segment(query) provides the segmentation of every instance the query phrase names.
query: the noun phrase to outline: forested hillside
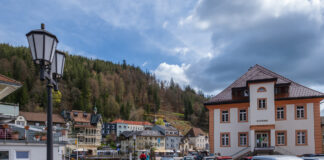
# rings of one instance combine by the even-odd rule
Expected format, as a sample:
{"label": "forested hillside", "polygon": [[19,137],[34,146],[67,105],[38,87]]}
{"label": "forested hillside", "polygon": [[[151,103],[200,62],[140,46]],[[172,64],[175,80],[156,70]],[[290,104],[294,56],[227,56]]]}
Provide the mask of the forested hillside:
{"label": "forested hillside", "polygon": [[[96,59],[94,60],[79,56],[73,55],[68,55],[66,59],[64,74],[63,78],[59,83],[59,87],[60,93],[55,93],[54,108],[54,112],[59,112],[63,109],[76,109],[91,112],[94,106],[98,107],[98,112],[102,114],[105,120],[108,121],[118,118],[133,120],[150,120],[149,114],[159,113],[161,109],[177,113],[184,113],[184,119],[190,121],[193,125],[205,128],[208,128],[207,123],[208,115],[206,110],[203,106],[204,97],[202,93],[196,93],[193,89],[188,86],[184,89],[172,81],[168,82],[157,80],[150,72],[144,72],[138,67],[127,64],[125,60],[120,64],[115,64],[111,62]],[[33,64],[28,48],[24,47],[13,47],[7,44],[0,44],[0,74],[13,78],[24,83],[23,87],[1,101],[19,103],[22,110],[29,111],[45,111],[47,96],[45,87],[45,83],[39,80],[39,68]]]}

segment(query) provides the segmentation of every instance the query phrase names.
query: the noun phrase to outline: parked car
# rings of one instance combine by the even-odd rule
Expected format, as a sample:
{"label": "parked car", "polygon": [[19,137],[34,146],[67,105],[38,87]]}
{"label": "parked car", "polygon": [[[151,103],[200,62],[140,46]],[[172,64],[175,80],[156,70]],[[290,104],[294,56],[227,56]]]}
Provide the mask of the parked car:
{"label": "parked car", "polygon": [[193,156],[184,156],[183,160],[195,160],[195,157]]}
{"label": "parked car", "polygon": [[215,160],[216,157],[214,156],[207,156],[209,157],[204,157],[203,160]]}
{"label": "parked car", "polygon": [[262,156],[255,156],[251,159],[254,160],[302,160],[304,159],[295,156],[281,155],[266,155]]}
{"label": "parked car", "polygon": [[228,156],[218,156],[217,155],[216,160],[232,160],[232,157]]}
{"label": "parked car", "polygon": [[302,159],[307,160],[324,160],[324,154],[305,154],[301,156]]}

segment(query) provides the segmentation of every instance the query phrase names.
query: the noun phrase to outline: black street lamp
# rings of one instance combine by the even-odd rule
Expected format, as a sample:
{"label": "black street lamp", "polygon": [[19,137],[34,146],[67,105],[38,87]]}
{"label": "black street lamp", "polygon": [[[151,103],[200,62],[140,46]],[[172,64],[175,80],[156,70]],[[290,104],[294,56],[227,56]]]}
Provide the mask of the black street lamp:
{"label": "black street lamp", "polygon": [[58,90],[58,85],[57,80],[63,76],[64,65],[65,61],[65,54],[62,52],[56,50],[57,45],[58,41],[56,36],[45,30],[45,26],[42,22],[41,29],[33,30],[26,34],[29,45],[34,63],[40,66],[40,80],[43,81],[47,79],[48,104],[47,115],[47,160],[53,160],[53,130],[52,132],[53,127],[52,118],[52,92],[53,86],[56,91]]}

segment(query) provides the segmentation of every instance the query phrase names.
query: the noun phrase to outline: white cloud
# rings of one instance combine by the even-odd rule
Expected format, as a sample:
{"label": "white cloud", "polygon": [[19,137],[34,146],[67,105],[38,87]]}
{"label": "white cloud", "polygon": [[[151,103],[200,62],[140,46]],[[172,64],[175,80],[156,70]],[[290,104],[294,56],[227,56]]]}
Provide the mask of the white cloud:
{"label": "white cloud", "polygon": [[177,54],[184,55],[186,55],[189,50],[189,48],[185,47],[177,47],[172,50]]}
{"label": "white cloud", "polygon": [[165,21],[162,26],[165,30],[166,29],[168,25],[168,21]]}
{"label": "white cloud", "polygon": [[186,71],[190,66],[189,64],[182,64],[181,66],[173,64],[168,64],[164,62],[160,64],[153,72],[159,80],[170,81],[172,77],[172,79],[181,86],[183,87],[189,84],[190,82],[185,73]]}
{"label": "white cloud", "polygon": [[142,67],[145,67],[148,63],[146,60],[142,65]]}

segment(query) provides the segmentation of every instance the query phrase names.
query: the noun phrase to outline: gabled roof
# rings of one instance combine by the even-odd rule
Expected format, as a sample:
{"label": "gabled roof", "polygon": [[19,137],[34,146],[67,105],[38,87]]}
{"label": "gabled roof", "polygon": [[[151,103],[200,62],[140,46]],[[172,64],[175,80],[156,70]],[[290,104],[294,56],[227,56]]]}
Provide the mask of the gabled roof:
{"label": "gabled roof", "polygon": [[149,122],[143,121],[130,121],[119,119],[113,121],[110,123],[121,123],[133,125],[151,125],[149,126],[153,125]]}
{"label": "gabled roof", "polygon": [[[285,84],[290,84],[288,94],[288,96],[279,99],[288,99],[309,98],[320,98],[320,97],[324,98],[324,94],[299,84],[267,69],[257,64],[256,65],[252,67],[243,75],[229,86],[217,95],[205,103],[205,105],[219,104],[234,103],[237,101],[233,100],[232,93],[232,89],[235,88],[247,87],[247,83],[250,82],[262,80],[274,80],[276,84],[276,85]],[[242,101],[238,101],[236,102],[240,102]]]}
{"label": "gabled roof", "polygon": [[22,86],[22,83],[15,80],[7,77],[3,75],[0,74],[0,100],[2,99],[16,90]]}
{"label": "gabled roof", "polygon": [[185,136],[186,137],[196,137],[200,135],[206,136],[206,133],[199,128],[192,127],[187,133]]}
{"label": "gabled roof", "polygon": [[[44,112],[23,112],[21,111],[20,110],[19,115],[24,117],[27,120],[25,121],[34,122],[44,122],[44,124],[47,120],[47,114]],[[52,118],[54,123],[60,123],[64,124],[65,122],[63,118],[64,117],[62,117],[58,114],[52,114]]]}
{"label": "gabled roof", "polygon": [[20,82],[5,76],[1,74],[0,75],[0,83],[5,83],[11,85],[21,86],[23,84]]}

